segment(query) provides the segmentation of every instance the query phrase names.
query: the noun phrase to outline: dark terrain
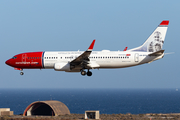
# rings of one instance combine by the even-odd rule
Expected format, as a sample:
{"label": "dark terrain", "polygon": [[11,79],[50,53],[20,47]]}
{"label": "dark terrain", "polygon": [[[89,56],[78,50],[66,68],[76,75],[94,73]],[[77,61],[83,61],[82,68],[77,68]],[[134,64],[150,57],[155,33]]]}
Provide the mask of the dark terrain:
{"label": "dark terrain", "polygon": [[[100,120],[180,120],[180,113],[172,114],[150,114],[152,113],[148,114],[133,114],[127,113],[129,114],[100,114]],[[19,115],[9,116],[2,116],[1,115],[0,120],[81,120],[85,119],[85,118],[84,114],[73,114],[69,115],[55,116],[23,116]]]}

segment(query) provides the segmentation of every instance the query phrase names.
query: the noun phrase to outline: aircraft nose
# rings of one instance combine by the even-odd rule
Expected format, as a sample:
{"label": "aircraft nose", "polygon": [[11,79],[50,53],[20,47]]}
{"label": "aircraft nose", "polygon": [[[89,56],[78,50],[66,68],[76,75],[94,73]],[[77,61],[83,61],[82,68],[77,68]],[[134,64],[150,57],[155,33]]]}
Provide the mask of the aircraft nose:
{"label": "aircraft nose", "polygon": [[5,63],[8,65],[12,64],[11,63],[10,60],[7,60]]}

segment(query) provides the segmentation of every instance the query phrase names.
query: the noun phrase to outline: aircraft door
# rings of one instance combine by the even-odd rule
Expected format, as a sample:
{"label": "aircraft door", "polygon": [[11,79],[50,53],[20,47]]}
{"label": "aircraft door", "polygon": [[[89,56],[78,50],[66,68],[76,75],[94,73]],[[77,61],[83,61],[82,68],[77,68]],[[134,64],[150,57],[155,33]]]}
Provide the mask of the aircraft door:
{"label": "aircraft door", "polygon": [[135,62],[139,62],[139,54],[137,53],[135,53],[134,58]]}
{"label": "aircraft door", "polygon": [[26,54],[22,54],[22,62],[26,62],[27,55]]}

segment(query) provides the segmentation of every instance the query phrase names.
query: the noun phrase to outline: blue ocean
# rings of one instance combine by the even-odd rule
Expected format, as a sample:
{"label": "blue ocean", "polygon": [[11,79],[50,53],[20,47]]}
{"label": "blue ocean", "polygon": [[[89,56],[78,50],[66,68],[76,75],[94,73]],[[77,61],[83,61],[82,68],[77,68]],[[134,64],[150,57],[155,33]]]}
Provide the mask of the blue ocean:
{"label": "blue ocean", "polygon": [[27,106],[33,102],[38,101],[53,100],[57,100],[63,102],[69,109],[71,113],[76,113],[83,114],[87,110],[99,110],[101,114],[117,114],[122,113],[124,114],[129,113],[133,114],[154,113],[180,113],[180,92],[176,89],[0,89],[0,108],[9,108],[16,114],[22,114]]}

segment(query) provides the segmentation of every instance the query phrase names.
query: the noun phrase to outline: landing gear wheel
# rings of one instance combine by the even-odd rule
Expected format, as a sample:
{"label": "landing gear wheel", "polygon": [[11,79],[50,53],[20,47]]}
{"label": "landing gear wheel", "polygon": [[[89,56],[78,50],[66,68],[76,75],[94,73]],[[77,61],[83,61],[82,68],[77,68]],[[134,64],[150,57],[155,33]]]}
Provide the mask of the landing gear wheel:
{"label": "landing gear wheel", "polygon": [[20,75],[24,75],[24,73],[22,72],[20,72]]}
{"label": "landing gear wheel", "polygon": [[92,76],[92,72],[90,71],[88,71],[87,74],[87,76]]}
{"label": "landing gear wheel", "polygon": [[82,70],[81,73],[81,75],[85,76],[86,75],[86,71]]}

